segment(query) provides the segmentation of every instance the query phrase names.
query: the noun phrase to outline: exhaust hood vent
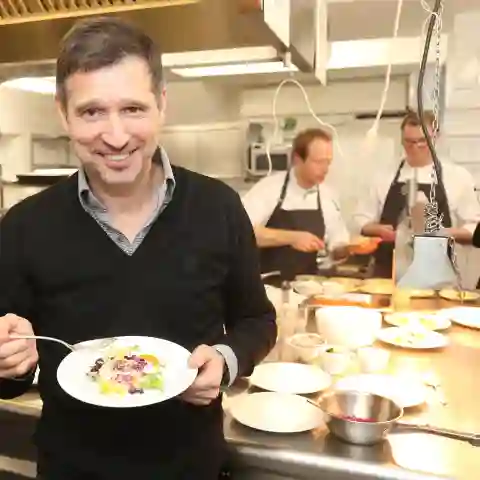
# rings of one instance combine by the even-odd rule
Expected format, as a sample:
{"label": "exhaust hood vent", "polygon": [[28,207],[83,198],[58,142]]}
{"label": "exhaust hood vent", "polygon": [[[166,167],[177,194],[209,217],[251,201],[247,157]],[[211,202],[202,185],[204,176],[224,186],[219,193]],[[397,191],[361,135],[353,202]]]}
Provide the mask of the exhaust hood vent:
{"label": "exhaust hood vent", "polygon": [[[54,60],[57,56],[59,43],[78,17],[97,14],[113,14],[140,27],[160,47],[162,54],[237,49],[269,46],[282,53],[286,48],[266,23],[261,10],[245,10],[245,0],[0,0],[0,79],[29,76],[36,70],[32,66]],[[48,76],[52,73],[47,72],[40,75]]]}
{"label": "exhaust hood vent", "polygon": [[175,6],[197,3],[201,0],[0,0],[0,25],[7,25],[64,18],[79,17],[89,15],[116,13],[120,12],[153,8]]}

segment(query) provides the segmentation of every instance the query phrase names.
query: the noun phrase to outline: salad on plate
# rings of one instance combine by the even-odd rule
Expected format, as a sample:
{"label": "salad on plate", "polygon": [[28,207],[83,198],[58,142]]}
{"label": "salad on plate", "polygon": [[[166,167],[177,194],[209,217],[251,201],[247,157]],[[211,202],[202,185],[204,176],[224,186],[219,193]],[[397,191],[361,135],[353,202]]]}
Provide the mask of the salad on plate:
{"label": "salad on plate", "polygon": [[437,332],[423,328],[401,327],[390,327],[381,330],[378,335],[378,339],[384,342],[397,346],[405,348],[421,349],[440,348],[445,347],[448,343],[447,337]]}
{"label": "salad on plate", "polygon": [[158,390],[162,391],[164,387],[164,369],[165,365],[154,355],[142,352],[140,346],[135,346],[127,347],[124,346],[120,347],[111,347],[91,365],[86,373],[88,377],[98,384],[100,393],[108,395],[111,394],[126,395],[143,394],[147,390]]}
{"label": "salad on plate", "polygon": [[407,327],[415,329],[438,330],[443,330],[449,328],[451,325],[451,321],[444,316],[439,315],[435,312],[415,312],[396,312],[388,314],[384,316],[386,322],[392,325],[402,327]]}

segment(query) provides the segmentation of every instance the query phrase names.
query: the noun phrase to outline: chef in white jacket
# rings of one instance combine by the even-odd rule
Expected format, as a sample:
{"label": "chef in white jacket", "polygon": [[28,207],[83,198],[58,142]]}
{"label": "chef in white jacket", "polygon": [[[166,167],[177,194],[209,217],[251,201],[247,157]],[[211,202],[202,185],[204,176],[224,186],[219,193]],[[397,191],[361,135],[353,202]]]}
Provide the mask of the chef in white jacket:
{"label": "chef in white jacket", "polygon": [[333,256],[338,258],[347,255],[346,247],[349,242],[349,233],[341,214],[337,195],[324,181],[333,157],[332,137],[322,129],[308,129],[298,134],[293,141],[291,159],[291,168],[286,172],[277,172],[259,181],[242,199],[253,226],[260,251],[262,273],[280,270],[282,280],[292,280],[297,274],[317,274],[316,253],[326,246]]}
{"label": "chef in white jacket", "polygon": [[[394,168],[381,172],[375,176],[366,194],[358,201],[353,220],[362,235],[376,237],[380,237],[384,240],[375,254],[375,265],[374,276],[392,278],[392,258],[395,233],[402,215],[407,207],[408,181],[415,176],[417,180],[419,193],[423,192],[425,200],[429,198],[433,163],[430,151],[422,130],[420,120],[417,114],[411,110],[405,117],[401,126],[402,144],[406,155]],[[475,227],[480,218],[480,206],[475,193],[473,176],[465,169],[453,163],[442,162],[438,180],[435,186],[435,195],[446,233],[462,244],[470,244]],[[425,119],[429,128],[432,132],[434,118],[431,112],[425,112]]]}

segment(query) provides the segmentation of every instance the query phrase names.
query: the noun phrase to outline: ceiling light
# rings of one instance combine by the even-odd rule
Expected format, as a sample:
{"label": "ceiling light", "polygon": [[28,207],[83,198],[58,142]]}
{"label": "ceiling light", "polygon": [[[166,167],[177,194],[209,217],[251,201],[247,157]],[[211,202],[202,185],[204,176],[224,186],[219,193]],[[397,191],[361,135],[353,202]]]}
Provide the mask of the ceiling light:
{"label": "ceiling light", "polygon": [[271,46],[259,46],[255,47],[246,47],[197,51],[190,51],[162,54],[162,65],[166,68],[172,68],[215,65],[224,64],[232,64],[270,61],[279,59],[279,55],[276,49]]}
{"label": "ceiling light", "polygon": [[184,77],[196,77],[219,76],[242,75],[276,73],[285,73],[298,71],[298,68],[292,65],[287,67],[282,61],[275,61],[273,62],[247,63],[237,64],[230,64],[201,67],[175,68],[170,71],[176,75]]}
{"label": "ceiling light", "polygon": [[56,91],[55,77],[26,77],[22,78],[18,78],[6,81],[0,84],[0,87],[6,87],[15,89],[20,90],[27,91],[44,94],[49,94],[54,95]]}

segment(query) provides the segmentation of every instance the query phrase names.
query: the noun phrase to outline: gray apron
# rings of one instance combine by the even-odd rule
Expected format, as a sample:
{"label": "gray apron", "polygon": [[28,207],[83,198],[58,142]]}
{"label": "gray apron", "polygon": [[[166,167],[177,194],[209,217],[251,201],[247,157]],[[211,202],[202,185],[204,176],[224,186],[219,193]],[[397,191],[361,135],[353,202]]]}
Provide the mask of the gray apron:
{"label": "gray apron", "polygon": [[[290,177],[290,171],[288,171],[276,206],[271,216],[266,225],[267,228],[298,231],[306,231],[311,233],[322,239],[325,237],[325,225],[324,218],[321,206],[319,190],[317,185],[317,209],[286,210],[282,208],[283,203],[285,199]],[[272,271],[281,271],[281,276],[280,281],[290,281],[294,279],[296,275],[305,274],[317,274],[317,266],[316,262],[317,252],[301,252],[294,249],[290,246],[284,246],[280,247],[265,247],[260,249],[260,261],[262,274]]]}

